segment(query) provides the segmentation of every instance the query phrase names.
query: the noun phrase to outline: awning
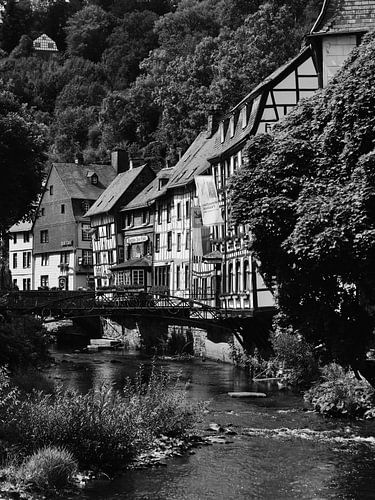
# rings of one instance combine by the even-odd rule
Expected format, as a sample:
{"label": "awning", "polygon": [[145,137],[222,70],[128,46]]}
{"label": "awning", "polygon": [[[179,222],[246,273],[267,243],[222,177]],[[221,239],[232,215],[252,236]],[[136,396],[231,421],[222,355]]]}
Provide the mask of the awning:
{"label": "awning", "polygon": [[207,254],[202,257],[202,261],[208,263],[222,263],[223,256],[221,252],[217,250]]}
{"label": "awning", "polygon": [[110,268],[112,271],[116,271],[124,269],[133,268],[146,268],[151,267],[151,259],[150,259],[146,257],[140,257],[140,258],[128,260],[120,264],[113,266]]}

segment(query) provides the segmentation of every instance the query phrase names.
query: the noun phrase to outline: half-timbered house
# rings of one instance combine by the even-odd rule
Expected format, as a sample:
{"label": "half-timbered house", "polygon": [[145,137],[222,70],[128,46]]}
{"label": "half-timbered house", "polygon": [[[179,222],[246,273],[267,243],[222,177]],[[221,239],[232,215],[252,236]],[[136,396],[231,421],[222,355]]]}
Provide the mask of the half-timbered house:
{"label": "half-timbered house", "polygon": [[[117,287],[121,287],[142,290],[156,289],[153,285],[154,282],[152,274],[155,254],[154,250],[155,204],[156,198],[162,193],[171,173],[172,168],[165,168],[160,171],[155,179],[149,184],[131,201],[120,210],[121,214],[124,246],[124,261],[110,268],[114,275],[114,281]],[[157,275],[157,267],[154,267],[155,272]]]}
{"label": "half-timbered house", "polygon": [[359,45],[364,34],[375,29],[375,0],[325,0],[320,15],[312,29],[308,39],[312,48],[318,73],[320,87],[326,87],[329,81],[343,64],[353,48]]}
{"label": "half-timbered house", "polygon": [[[106,287],[114,284],[114,278],[111,268],[124,262],[123,218],[120,213],[120,209],[129,202],[155,178],[155,172],[147,165],[132,168],[124,151],[124,158],[118,165],[120,172],[113,181],[97,200],[85,215],[90,218],[92,230],[92,244],[94,259],[94,276],[96,288]],[[112,158],[114,163],[121,158],[120,151],[112,153]]]}

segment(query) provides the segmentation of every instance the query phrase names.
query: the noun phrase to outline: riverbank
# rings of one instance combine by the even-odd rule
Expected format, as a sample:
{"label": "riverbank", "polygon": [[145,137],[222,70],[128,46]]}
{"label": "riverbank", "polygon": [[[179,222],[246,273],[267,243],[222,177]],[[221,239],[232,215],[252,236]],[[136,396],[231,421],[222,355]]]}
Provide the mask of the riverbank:
{"label": "riverbank", "polygon": [[[230,365],[195,359],[188,363],[160,360],[155,362],[174,377],[178,377],[189,402],[206,401],[210,402],[194,433],[210,438],[212,446],[200,446],[162,460],[160,466],[130,468],[110,480],[104,475],[84,482],[79,494],[81,500],[136,500],[142,499],[195,500],[202,498],[210,500],[247,500],[253,498],[273,498],[291,500],[326,498],[371,498],[375,489],[375,429],[374,422],[326,419],[308,410],[300,395],[278,390],[276,384],[269,382],[253,383],[245,372]],[[119,388],[127,376],[133,377],[141,363],[147,366],[151,361],[134,353],[119,353],[81,354],[70,351],[54,349],[51,353],[58,363],[47,370],[47,376],[68,388],[78,390],[83,393],[106,382]],[[231,399],[227,393],[236,391],[258,391],[267,393],[267,398],[256,400]],[[59,496],[65,500],[70,496]]]}

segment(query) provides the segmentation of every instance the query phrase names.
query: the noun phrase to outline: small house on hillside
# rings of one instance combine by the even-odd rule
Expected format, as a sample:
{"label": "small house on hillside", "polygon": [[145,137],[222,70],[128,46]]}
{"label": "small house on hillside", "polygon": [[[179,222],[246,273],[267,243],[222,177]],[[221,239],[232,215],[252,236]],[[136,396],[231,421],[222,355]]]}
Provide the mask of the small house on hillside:
{"label": "small house on hillside", "polygon": [[47,34],[43,34],[33,41],[33,47],[36,54],[42,57],[47,58],[51,57],[59,52],[56,44]]}

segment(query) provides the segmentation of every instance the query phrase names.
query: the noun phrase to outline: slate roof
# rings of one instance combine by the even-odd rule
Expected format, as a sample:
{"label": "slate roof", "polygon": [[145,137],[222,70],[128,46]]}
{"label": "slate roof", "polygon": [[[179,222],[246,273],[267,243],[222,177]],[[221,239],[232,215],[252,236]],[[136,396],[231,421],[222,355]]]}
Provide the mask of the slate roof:
{"label": "slate roof", "polygon": [[166,189],[169,189],[184,186],[194,181],[194,177],[201,174],[210,167],[208,159],[212,155],[216,132],[211,138],[207,138],[207,131],[202,131],[196,138],[175,166],[169,182]]}
{"label": "slate roof", "polygon": [[111,210],[134,181],[147,167],[147,164],[142,166],[128,170],[117,175],[109,185],[105,191],[101,193],[101,194],[85,215],[87,217],[107,212]]}
{"label": "slate roof", "polygon": [[366,32],[375,29],[375,0],[325,0],[319,17],[311,31],[311,35],[315,35],[340,32]]}
{"label": "slate roof", "polygon": [[160,179],[169,179],[174,169],[172,168],[164,168],[158,172],[157,177],[150,183],[132,200],[125,206],[120,211],[127,211],[147,207],[154,200],[161,195],[165,193],[167,189],[167,185],[163,186],[159,191],[159,183]]}
{"label": "slate roof", "polygon": [[[99,197],[116,176],[116,172],[111,165],[95,165],[97,164],[84,165],[72,163],[54,163],[53,166],[56,170],[68,193],[72,199],[78,199],[97,200]],[[96,173],[98,177],[98,182],[96,185],[92,184],[90,178],[87,177],[88,172]]]}
{"label": "slate roof", "polygon": [[[255,130],[260,117],[258,112],[262,101],[256,102],[257,98],[270,88],[278,83],[297,66],[306,60],[311,56],[311,51],[310,47],[305,47],[299,54],[276,70],[266,78],[256,87],[229,112],[220,121],[228,121],[233,114],[235,118],[235,129],[233,137],[230,137],[230,126],[226,127],[224,142],[222,142],[219,131],[215,136],[215,140],[213,148],[213,153],[210,158],[212,160],[216,158],[233,148],[237,147],[251,135]],[[240,110],[246,105],[252,106],[246,127],[243,128],[240,117]]]}
{"label": "slate roof", "polygon": [[10,233],[18,232],[22,232],[31,231],[33,223],[28,221],[22,222],[22,221],[13,225],[9,230]]}

